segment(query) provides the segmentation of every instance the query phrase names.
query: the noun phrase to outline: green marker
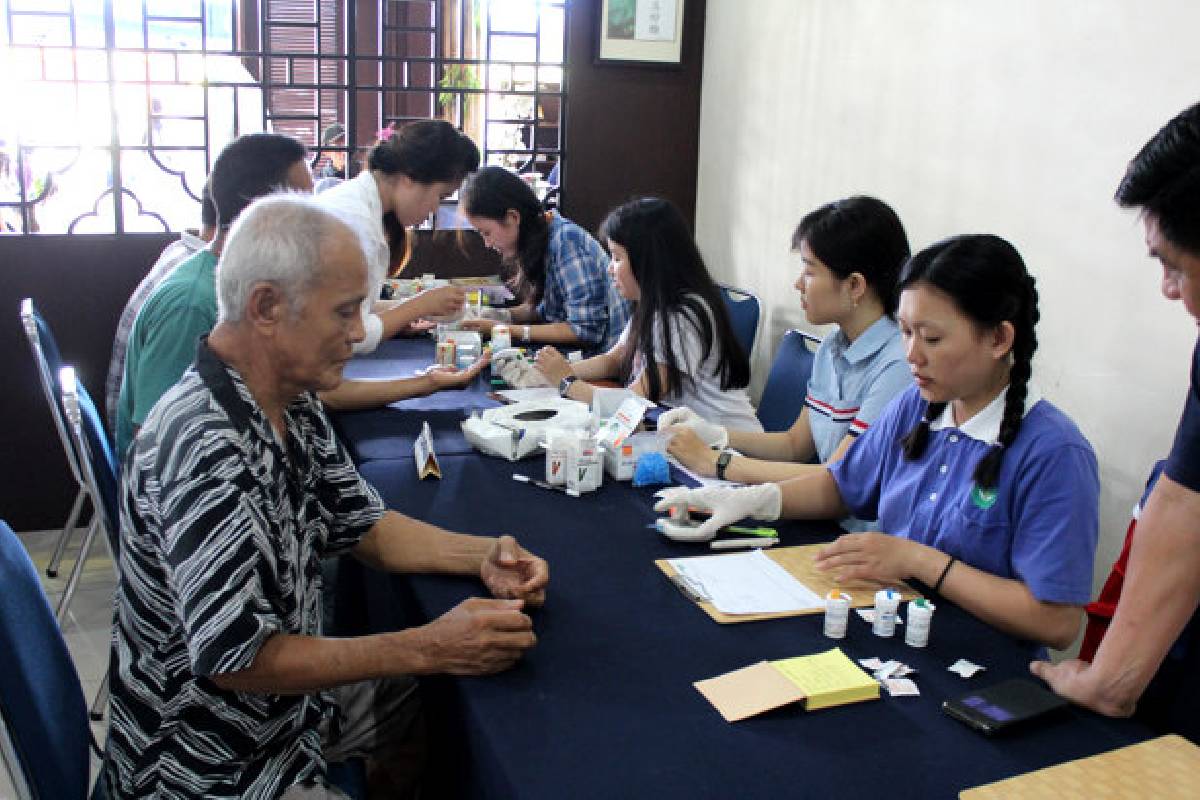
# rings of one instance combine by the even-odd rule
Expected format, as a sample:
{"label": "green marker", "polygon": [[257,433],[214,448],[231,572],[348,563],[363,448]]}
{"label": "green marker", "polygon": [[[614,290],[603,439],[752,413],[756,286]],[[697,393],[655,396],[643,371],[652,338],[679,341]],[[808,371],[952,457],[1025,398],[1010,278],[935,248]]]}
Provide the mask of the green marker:
{"label": "green marker", "polygon": [[729,531],[728,532],[761,537],[777,537],[778,535],[775,529],[764,527],[755,527],[755,528],[739,526],[729,526],[723,530]]}

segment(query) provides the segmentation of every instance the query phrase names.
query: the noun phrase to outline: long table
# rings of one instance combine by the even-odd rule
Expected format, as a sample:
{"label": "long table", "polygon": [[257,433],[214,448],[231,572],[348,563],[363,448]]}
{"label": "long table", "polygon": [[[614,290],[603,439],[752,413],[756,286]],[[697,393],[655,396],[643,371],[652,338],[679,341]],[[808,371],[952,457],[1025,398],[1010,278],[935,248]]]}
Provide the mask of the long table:
{"label": "long table", "polygon": [[[940,712],[941,701],[1026,672],[1031,648],[990,628],[948,602],[939,601],[928,649],[908,648],[901,637],[880,639],[853,613],[847,638],[837,643],[821,635],[821,615],[720,626],[678,592],[653,563],[654,559],[708,553],[702,546],[672,543],[646,527],[653,519],[651,490],[611,482],[581,499],[513,482],[512,473],[541,474],[540,458],[513,464],[467,451],[440,453],[443,479],[419,481],[412,457],[364,459],[359,468],[391,507],[450,529],[482,534],[510,533],[551,563],[551,584],[545,608],[531,611],[539,643],[513,670],[486,678],[437,678],[423,682],[439,776],[436,796],[508,798],[718,797],[952,797],[965,788],[1139,741],[1150,733],[1134,722],[1109,720],[1074,708],[1027,730],[991,740],[975,733]],[[735,724],[726,723],[691,684],[752,663],[822,651],[838,645],[852,658],[896,658],[915,668],[920,697],[890,698],[809,713],[793,706]],[[360,593],[354,607],[365,630],[390,630],[432,619],[482,589],[478,581],[434,576],[389,577],[348,562],[339,583]],[[830,524],[779,523],[783,545],[819,542],[837,534]],[[988,667],[984,673],[965,681],[945,668],[960,657]],[[394,349],[397,364],[433,350],[427,343],[407,343]],[[487,400],[483,385],[462,393],[467,406]],[[404,410],[385,411],[377,424]]]}

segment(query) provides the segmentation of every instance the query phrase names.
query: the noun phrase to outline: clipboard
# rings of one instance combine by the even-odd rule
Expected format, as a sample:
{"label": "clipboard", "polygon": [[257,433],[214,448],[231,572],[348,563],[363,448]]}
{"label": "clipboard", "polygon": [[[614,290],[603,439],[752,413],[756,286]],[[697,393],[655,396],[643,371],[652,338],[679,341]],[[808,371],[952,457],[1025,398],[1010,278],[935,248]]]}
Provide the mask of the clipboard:
{"label": "clipboard", "polygon": [[1060,764],[963,791],[958,796],[963,800],[989,800],[1018,797],[1034,800],[1060,800],[1089,797],[1150,797],[1167,800],[1197,797],[1200,792],[1200,748],[1178,735],[1168,735],[1097,755]]}
{"label": "clipboard", "polygon": [[[916,599],[922,596],[906,584],[894,585],[862,580],[857,580],[839,584],[834,581],[833,575],[816,569],[814,562],[816,555],[825,544],[807,545],[763,549],[763,553],[815,593],[823,597],[835,589],[851,596],[851,607],[873,607],[875,592],[884,588],[897,588],[901,594],[901,601]],[[824,613],[824,606],[792,611],[757,614],[747,614],[729,615],[717,610],[710,602],[698,596],[669,563],[667,559],[658,559],[654,563],[681,592],[718,623],[725,624],[748,622]]]}
{"label": "clipboard", "polygon": [[432,435],[428,421],[424,421],[421,432],[414,442],[414,457],[419,479],[423,480],[430,476],[441,479],[440,465],[433,447]]}

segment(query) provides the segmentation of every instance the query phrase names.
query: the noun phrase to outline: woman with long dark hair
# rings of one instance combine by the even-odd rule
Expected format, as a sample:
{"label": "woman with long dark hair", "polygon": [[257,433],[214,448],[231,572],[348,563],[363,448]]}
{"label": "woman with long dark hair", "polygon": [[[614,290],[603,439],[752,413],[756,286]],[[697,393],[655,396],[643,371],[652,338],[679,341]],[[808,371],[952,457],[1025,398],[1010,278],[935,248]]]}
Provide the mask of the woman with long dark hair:
{"label": "woman with long dark hair", "polygon": [[[464,214],[489,247],[498,251],[507,267],[511,270],[519,305],[504,311],[504,321],[512,323],[513,338],[528,342],[570,345],[595,352],[609,349],[621,333],[629,317],[629,304],[618,294],[607,277],[608,258],[602,246],[587,231],[555,212],[544,212],[533,190],[518,176],[500,166],[483,167],[466,181],[460,196]],[[462,322],[465,328],[487,333],[497,320],[477,319]]]}
{"label": "woman with long dark hair", "polygon": [[[803,263],[795,285],[809,323],[837,326],[824,338],[816,354],[801,413],[789,430],[777,432],[745,431],[718,426],[687,408],[674,409],[660,417],[659,430],[674,430],[668,451],[688,468],[705,475],[747,483],[786,479],[811,473],[841,458],[852,442],[872,424],[896,395],[912,384],[895,315],[898,297],[897,282],[900,270],[910,254],[906,233],[896,213],[885,203],[872,197],[856,196],[826,204],[803,217],[792,236],[792,247]],[[861,521],[848,521],[847,528],[860,527]],[[820,463],[806,463],[815,456]]]}
{"label": "woman with long dark hair", "polygon": [[555,348],[544,348],[537,354],[537,367],[567,397],[588,401],[594,390],[589,381],[616,378],[638,394],[658,403],[685,405],[722,424],[742,429],[759,426],[746,390],[750,377],[749,359],[734,334],[726,306],[677,207],[660,198],[643,198],[626,203],[610,213],[600,228],[601,237],[607,241],[611,255],[610,272],[621,295],[635,304],[632,318],[616,344],[604,354],[570,365]]}
{"label": "woman with long dark hair", "polygon": [[317,195],[319,202],[340,216],[358,232],[368,260],[369,286],[363,313],[366,338],[355,347],[356,352],[371,352],[382,339],[390,338],[420,317],[453,314],[463,307],[466,290],[451,286],[426,291],[408,301],[391,307],[377,305],[385,279],[391,272],[393,250],[404,254],[410,246],[407,229],[420,224],[436,211],[441,202],[458,190],[464,178],[479,166],[479,150],[469,138],[443,120],[420,120],[409,123],[377,144],[368,154],[367,167],[352,179],[341,183]]}
{"label": "woman with long dark hair", "polygon": [[915,579],[989,623],[1013,635],[1062,650],[1076,637],[1090,593],[1098,526],[1098,469],[1093,449],[1072,421],[1029,386],[1039,313],[1035,283],[1013,245],[993,235],[969,235],[944,240],[915,255],[901,272],[898,318],[916,385],[900,395],[837,463],[809,477],[736,489],[670,490],[658,509],[684,504],[713,510],[705,534],[744,517],[822,519],[847,515],[878,519],[878,531],[843,535],[821,551],[816,566],[836,572],[839,579],[868,578],[887,582]]}

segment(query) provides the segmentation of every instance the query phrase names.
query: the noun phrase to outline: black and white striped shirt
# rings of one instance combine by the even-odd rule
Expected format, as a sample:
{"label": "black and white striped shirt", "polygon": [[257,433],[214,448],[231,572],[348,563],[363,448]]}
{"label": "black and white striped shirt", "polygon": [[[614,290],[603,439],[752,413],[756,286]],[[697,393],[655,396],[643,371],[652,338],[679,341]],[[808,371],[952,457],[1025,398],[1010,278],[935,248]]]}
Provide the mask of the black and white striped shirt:
{"label": "black and white striped shirt", "polygon": [[110,797],[198,798],[275,798],[291,785],[324,773],[318,723],[334,711],[328,694],[276,695],[222,691],[210,677],[250,667],[263,642],[276,633],[320,635],[321,557],[355,546],[386,510],[377,493],[362,480],[313,394],[298,397],[286,411],[287,441],[282,447],[240,376],[200,342],[195,363],[153,409],[130,451],[122,479],[120,578],[116,599],[111,717],[105,775]]}

